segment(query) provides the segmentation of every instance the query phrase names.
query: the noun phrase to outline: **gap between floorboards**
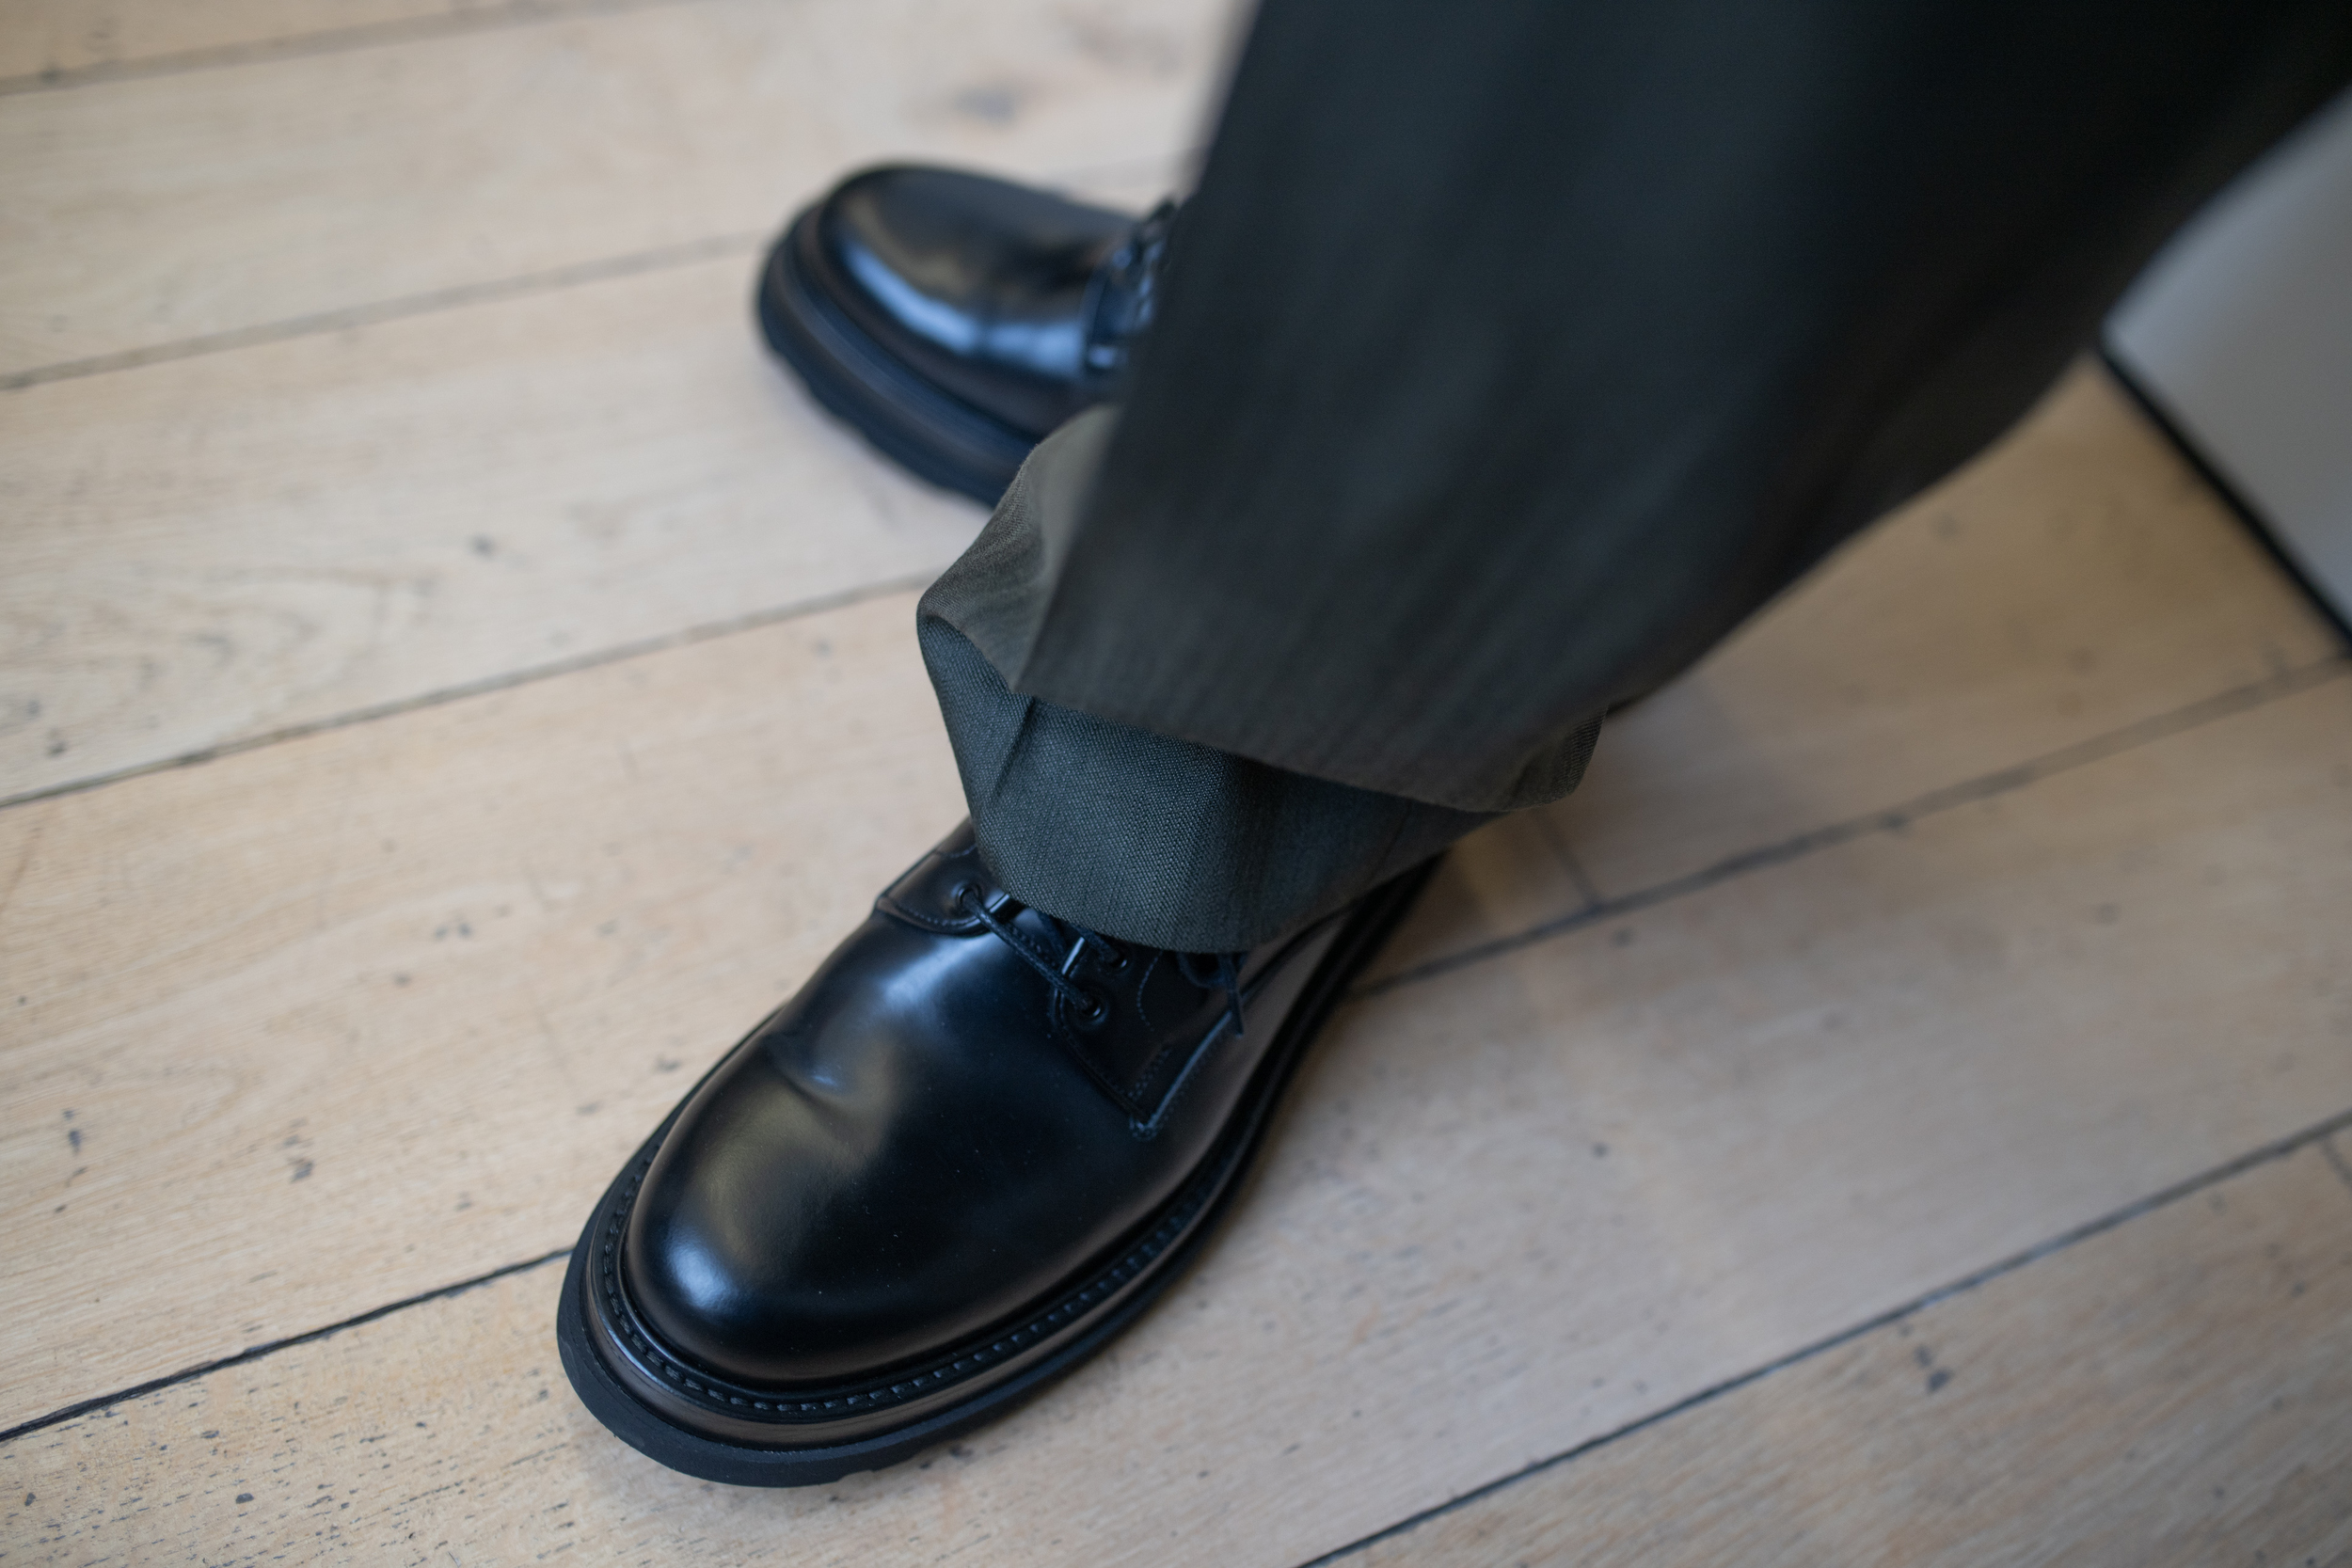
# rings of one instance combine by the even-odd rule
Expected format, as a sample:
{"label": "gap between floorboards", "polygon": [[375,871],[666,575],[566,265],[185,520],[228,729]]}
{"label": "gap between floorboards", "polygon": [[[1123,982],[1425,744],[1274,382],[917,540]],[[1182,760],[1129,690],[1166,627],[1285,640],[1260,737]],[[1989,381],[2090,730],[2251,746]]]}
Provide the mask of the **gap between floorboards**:
{"label": "gap between floorboards", "polygon": [[[1607,918],[1652,908],[1839,845],[1870,832],[1898,832],[1921,816],[1990,798],[2324,684],[2352,669],[2352,655],[2336,655],[2322,662],[2223,693],[1980,778],[1931,792],[1908,804],[1882,810],[1726,860],[1710,867],[1399,973],[1348,995],[1350,1005],[1456,971],[1562,936]],[[1756,1370],[1714,1386],[1671,1406],[1302,1565],[1315,1568],[1420,1522],[1828,1349],[2238,1172],[2318,1140],[2328,1160],[2352,1182],[2328,1137],[2352,1123],[2351,1109],[2123,1207]],[[254,1360],[567,1257],[565,1248],[374,1308],[357,1316],[70,1404],[0,1432],[0,1444],[109,1405]],[[358,720],[345,719],[312,727],[326,728]]]}
{"label": "gap between floorboards", "polygon": [[167,52],[141,57],[50,70],[0,78],[0,97],[56,90],[406,43],[459,34],[495,31],[586,17],[597,17],[701,3],[705,0],[513,0],[510,4],[284,35],[275,38]]}
{"label": "gap between floorboards", "polygon": [[1836,1331],[1783,1356],[1697,1391],[1677,1402],[1297,1565],[1301,1568],[1328,1568],[1374,1545],[1499,1494],[1518,1483],[1648,1429],[1976,1290],[2014,1272],[2267,1164],[2287,1157],[2314,1143],[2333,1159],[2331,1136],[2352,1125],[2352,1110],[2343,1110],[2319,1123],[2252,1150],[2070,1229],[1864,1321]]}
{"label": "gap between floorboards", "polygon": [[1582,907],[1550,920],[1396,972],[1351,992],[1349,1001],[1368,999],[1402,986],[1434,977],[1607,920],[1632,914],[1759,870],[1792,862],[1874,832],[1900,832],[1915,821],[2000,795],[2314,688],[2352,671],[2352,653],[2337,653],[2312,664],[2293,669],[2134,722],[1983,775],[1731,856],[1709,866],[1611,899],[1590,896]]}
{"label": "gap between floorboards", "polygon": [[313,735],[400,716],[424,708],[800,619],[877,598],[923,589],[946,565],[847,588],[808,599],[520,669],[182,753],[0,798],[0,810],[87,791],[134,777],[203,764]]}
{"label": "gap between floorboards", "polygon": [[[1957,1297],[2258,1167],[2316,1144],[2336,1163],[2331,1137],[2352,1125],[2352,1108],[2304,1129],[2252,1149],[2047,1239],[1639,1418],[1299,1564],[1297,1568],[1325,1568],[1438,1517],[1472,1505],[1518,1483],[1618,1442]],[[356,1317],[61,1408],[0,1433],[0,1445],[52,1426],[226,1369],[257,1361],[279,1351],[313,1343],[421,1305],[449,1298],[569,1259],[568,1247],[373,1309]]]}

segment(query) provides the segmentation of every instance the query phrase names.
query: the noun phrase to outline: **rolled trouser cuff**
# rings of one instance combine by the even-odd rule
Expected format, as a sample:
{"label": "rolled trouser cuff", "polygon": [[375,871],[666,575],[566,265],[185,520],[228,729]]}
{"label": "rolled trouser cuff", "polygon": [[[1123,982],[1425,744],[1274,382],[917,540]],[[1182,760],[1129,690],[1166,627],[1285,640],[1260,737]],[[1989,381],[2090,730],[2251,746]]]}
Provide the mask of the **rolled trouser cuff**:
{"label": "rolled trouser cuff", "polygon": [[954,748],[981,857],[1000,884],[1023,902],[1120,941],[1192,952],[1238,951],[1280,937],[1420,862],[1490,817],[1299,775],[1207,747],[1121,725],[1013,692],[973,643],[944,619],[926,614],[918,621],[920,641]]}
{"label": "rolled trouser cuff", "polygon": [[[1306,774],[1130,722],[1116,721],[1013,689],[1026,648],[1052,608],[1057,577],[1113,423],[1111,412],[1099,409],[1062,427],[1031,455],[976,542],[921,599],[917,635],[955,752],[981,856],[1000,883],[1024,902],[1116,939],[1197,953],[1247,949],[1293,930],[1434,854],[1492,816]],[[1549,752],[1542,769],[1549,798],[1574,786],[1598,733],[1597,718]]]}

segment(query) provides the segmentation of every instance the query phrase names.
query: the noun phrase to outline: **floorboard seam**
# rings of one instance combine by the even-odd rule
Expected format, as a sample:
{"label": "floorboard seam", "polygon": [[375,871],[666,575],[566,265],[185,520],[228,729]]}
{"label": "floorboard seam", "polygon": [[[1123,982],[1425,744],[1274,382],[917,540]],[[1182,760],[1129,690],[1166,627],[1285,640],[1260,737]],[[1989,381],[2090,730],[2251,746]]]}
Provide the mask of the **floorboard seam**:
{"label": "floorboard seam", "polygon": [[316,1342],[416,1307],[462,1294],[519,1274],[527,1273],[567,1259],[572,1249],[567,1246],[542,1256],[505,1265],[462,1281],[401,1299],[333,1323],[256,1346],[225,1357],[199,1363],[119,1390],[77,1402],[0,1432],[0,1444],[107,1407],[146,1396],[211,1373],[257,1361],[278,1352]]}
{"label": "floorboard seam", "polygon": [[51,69],[0,79],[0,98],[186,73],[199,71],[314,56],[556,22],[672,8],[703,0],[520,0],[504,6],[407,18],[159,54],[128,60],[95,62],[85,66]]}
{"label": "floorboard seam", "polygon": [[[504,301],[756,253],[769,243],[776,230],[763,230],[717,235],[494,279],[460,284],[373,303],[352,306],[0,374],[0,393],[387,324],[478,305]],[[1197,165],[1203,150],[1188,149],[1058,169],[1040,178],[1049,189],[1169,164]],[[694,0],[660,0],[664,4],[686,4]]]}
{"label": "floorboard seam", "polygon": [[1905,802],[1807,831],[1770,846],[1741,852],[1707,867],[1584,907],[1524,929],[1406,969],[1359,988],[1347,998],[1352,1004],[1441,976],[1600,923],[1644,911],[1765,868],[1785,864],[1871,834],[1903,832],[1915,821],[2010,793],[2030,784],[2318,687],[2352,672],[2352,655],[2339,654],[2107,732],[1977,778],[1927,792]]}
{"label": "floorboard seam", "polygon": [[2256,1148],[2051,1238],[1780,1357],[1697,1391],[1681,1400],[1299,1564],[1297,1568],[1325,1568],[1524,1481],[1821,1355],[2113,1229],[2315,1144],[2328,1151],[2331,1135],[2352,1126],[2352,1108]]}
{"label": "floorboard seam", "polygon": [[[2350,1108],[2058,1234],[1767,1363],[1708,1386],[1660,1409],[1302,1563],[1297,1568],[1322,1568],[1547,1471],[1846,1344],[2265,1164],[2283,1159],[2316,1142],[2335,1164],[2329,1137],[2352,1125]],[[568,1246],[371,1309],[347,1319],[73,1403],[0,1432],[0,1445],[85,1415],[287,1350],[316,1342],[417,1307],[456,1296],[569,1259]]]}
{"label": "floorboard seam", "polygon": [[[1922,816],[1984,799],[2321,685],[2352,670],[2352,657],[2336,657],[2229,691],[1998,771],[1915,798],[1914,801],[1826,827],[1480,946],[1393,975],[1352,994],[1351,1003],[1442,975],[1596,923],[1649,908],[1875,832],[1898,832]],[[2352,1180],[2327,1137],[2352,1123],[2349,1111],[2117,1212],[1901,1307],[1632,1423],[1301,1566],[1315,1568],[1450,1510],[1883,1325],[2265,1161],[2283,1156],[2315,1138],[2338,1173]],[[780,621],[919,584],[904,581],[872,587],[600,656],[588,656],[565,665],[260,737],[193,757],[163,762],[0,802],[0,807],[72,793],[126,777],[178,767],[465,695]],[[372,1311],[339,1323],[62,1408],[0,1433],[0,1444],[95,1409],[299,1344],[561,1258],[557,1252]]]}
{"label": "floorboard seam", "polygon": [[284,742],[407,714],[423,709],[781,624],[926,587],[945,564],[716,622],[518,670],[216,745],[0,799],[0,811],[92,790],[135,777],[200,765]]}
{"label": "floorboard seam", "polygon": [[[1354,992],[1355,1002],[1459,970],[1596,923],[1635,912],[1874,832],[1904,831],[1912,821],[1992,797],[2322,685],[2352,670],[2352,656],[2339,654],[1963,783],[1923,794],[1911,801],[1830,825],[1401,973]],[[2333,1170],[2351,1186],[2352,1174],[2328,1139],[2352,1123],[2350,1110],[2083,1225],[1832,1336],[1306,1562],[1299,1568],[1321,1568],[1432,1519],[1854,1339],[2315,1141]],[[259,747],[781,622],[922,586],[931,575],[922,573],[498,677],[1,800],[0,809],[89,789],[129,777],[200,763]],[[60,1408],[0,1432],[1,1444],[96,1410],[304,1344],[563,1259],[568,1247],[377,1307],[349,1319]]]}
{"label": "floorboard seam", "polygon": [[40,367],[0,375],[2,392],[374,325],[405,319],[751,254],[767,240],[763,231],[719,235],[496,279],[475,282]]}

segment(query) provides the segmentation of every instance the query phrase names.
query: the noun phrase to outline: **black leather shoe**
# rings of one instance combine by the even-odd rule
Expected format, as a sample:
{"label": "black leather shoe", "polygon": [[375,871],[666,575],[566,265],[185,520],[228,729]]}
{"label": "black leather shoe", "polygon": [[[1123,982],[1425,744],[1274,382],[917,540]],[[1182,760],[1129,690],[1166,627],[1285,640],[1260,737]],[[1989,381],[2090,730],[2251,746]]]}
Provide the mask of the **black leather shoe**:
{"label": "black leather shoe", "polygon": [[803,378],[816,399],[918,476],[993,504],[1034,444],[1070,418],[1109,396],[1136,340],[1148,325],[1175,207],[1168,202],[1144,220],[980,175],[924,166],[882,166],[853,175],[796,217],[768,257],[756,294],[757,316],[770,345]]}
{"label": "black leather shoe", "polygon": [[1233,1193],[1311,1037],[1427,877],[1422,866],[1298,935],[1245,955],[1192,956],[1117,944],[1024,908],[990,883],[965,827],[916,863],[799,992],[718,1063],[628,1164],[595,1210],[572,1257],[558,1316],[563,1364],[583,1402],[614,1433],[662,1464],[709,1481],[754,1485],[814,1484],[896,1462],[995,1414],[1098,1350],[1175,1279]]}

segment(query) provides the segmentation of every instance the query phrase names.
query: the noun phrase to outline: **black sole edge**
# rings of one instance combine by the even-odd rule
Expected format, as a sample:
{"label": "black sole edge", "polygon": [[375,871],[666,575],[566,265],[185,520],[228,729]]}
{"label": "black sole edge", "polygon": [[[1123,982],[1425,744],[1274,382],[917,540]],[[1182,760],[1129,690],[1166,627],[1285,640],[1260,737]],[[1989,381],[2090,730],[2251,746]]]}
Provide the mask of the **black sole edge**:
{"label": "black sole edge", "polygon": [[764,260],[755,292],[755,311],[763,337],[775,355],[798,375],[817,402],[889,458],[919,478],[994,507],[1035,441],[917,380],[851,322],[820,303],[793,256],[797,238],[815,216],[813,209],[797,216]]}
{"label": "black sole edge", "polygon": [[594,1347],[587,1295],[596,1226],[606,1205],[601,1198],[567,1264],[558,1313],[558,1353],[571,1386],[589,1412],[626,1444],[669,1468],[721,1484],[766,1487],[812,1486],[898,1464],[999,1416],[1086,1362],[1185,1275],[1246,1188],[1288,1090],[1355,975],[1378,954],[1436,868],[1435,859],[1391,882],[1362,925],[1346,935],[1350,949],[1316,979],[1317,990],[1291,1022],[1298,1031],[1269,1064],[1273,1073],[1223,1185],[1150,1280],[1038,1361],[964,1402],[890,1431],[829,1446],[774,1449],[730,1443],[686,1430],[638,1401]]}

